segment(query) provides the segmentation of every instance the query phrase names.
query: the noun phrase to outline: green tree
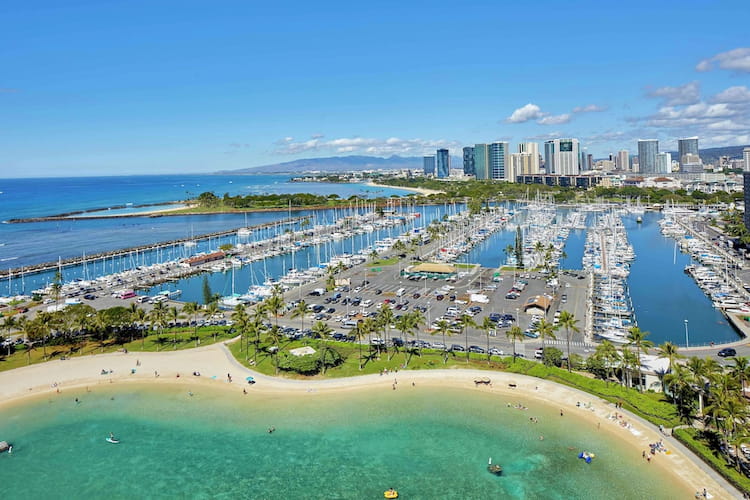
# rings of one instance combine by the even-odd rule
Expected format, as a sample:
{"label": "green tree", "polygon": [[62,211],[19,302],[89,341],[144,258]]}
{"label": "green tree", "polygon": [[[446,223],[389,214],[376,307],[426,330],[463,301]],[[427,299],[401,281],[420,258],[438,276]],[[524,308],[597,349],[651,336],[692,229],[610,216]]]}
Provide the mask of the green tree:
{"label": "green tree", "polygon": [[198,328],[197,320],[197,316],[200,311],[200,307],[197,302],[189,302],[184,304],[181,311],[189,317],[192,316],[193,318],[194,329],[194,333],[196,344],[196,348],[200,343],[199,337],[197,332]]}
{"label": "green tree", "polygon": [[638,378],[638,385],[640,390],[642,391],[641,362],[640,353],[648,353],[648,349],[653,347],[653,343],[645,338],[649,335],[649,333],[641,330],[637,327],[632,327],[627,331],[629,332],[628,339],[629,340],[628,345],[632,345],[636,348],[637,364],[636,370]]}
{"label": "green tree", "polygon": [[[536,330],[542,340],[543,352],[546,351],[545,339],[556,339],[555,333],[555,326],[551,323],[546,320],[547,319],[542,318],[537,325]],[[545,356],[547,355],[543,354],[543,360]]]}
{"label": "green tree", "polygon": [[568,361],[568,371],[571,371],[570,361],[571,351],[570,353],[571,332],[580,332],[580,330],[577,326],[578,320],[576,319],[574,314],[564,309],[560,314],[558,322],[558,326],[565,329],[566,333],[566,337]]}
{"label": "green tree", "polygon": [[304,300],[300,300],[295,308],[291,312],[290,316],[292,319],[301,318],[301,330],[304,330],[304,320],[305,316],[308,312],[308,305]]}
{"label": "green tree", "polygon": [[478,326],[471,315],[464,313],[459,317],[459,323],[461,327],[463,335],[465,336],[466,362],[469,363],[470,359],[470,354],[468,346],[468,328],[475,328]]}
{"label": "green tree", "polygon": [[444,319],[439,319],[435,324],[436,328],[432,330],[432,334],[441,334],[444,347],[443,350],[443,354],[444,364],[447,364],[448,354],[448,347],[446,343],[446,336],[452,336],[452,332],[450,323]]}
{"label": "green tree", "polygon": [[213,297],[214,297],[213,293],[210,286],[207,276],[204,276],[202,285],[203,305],[207,305],[214,301]]}
{"label": "green tree", "polygon": [[519,326],[513,324],[506,333],[506,337],[512,342],[513,354],[513,362],[515,362],[516,357],[516,341],[524,342],[524,336],[523,332]]}

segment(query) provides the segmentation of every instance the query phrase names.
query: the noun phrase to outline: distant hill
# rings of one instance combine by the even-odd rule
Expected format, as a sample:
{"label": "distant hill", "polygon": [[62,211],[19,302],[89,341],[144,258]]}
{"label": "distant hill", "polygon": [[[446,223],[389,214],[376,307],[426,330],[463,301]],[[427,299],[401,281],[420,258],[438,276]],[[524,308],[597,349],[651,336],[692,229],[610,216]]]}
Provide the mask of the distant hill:
{"label": "distant hill", "polygon": [[[403,157],[395,155],[387,158],[372,156],[353,155],[345,156],[318,158],[300,159],[282,163],[259,166],[235,170],[219,171],[218,174],[251,174],[274,173],[301,173],[314,171],[329,172],[344,172],[383,169],[407,169],[418,170],[423,168],[423,157]],[[452,157],[451,161],[454,168],[462,168],[462,158]]]}
{"label": "distant hill", "polygon": [[[720,156],[727,156],[731,158],[742,158],[743,154],[743,149],[749,146],[732,146],[708,148],[704,149],[699,149],[700,156],[704,164],[717,164]],[[671,154],[673,160],[679,161],[679,153],[676,151],[672,151]]]}
{"label": "distant hill", "polygon": [[354,156],[316,158],[300,159],[282,163],[266,165],[230,171],[222,171],[218,173],[245,174],[276,173],[299,173],[315,171],[330,172],[342,172],[378,169],[421,169],[423,164],[422,157],[409,157],[393,156],[386,158],[371,156]]}

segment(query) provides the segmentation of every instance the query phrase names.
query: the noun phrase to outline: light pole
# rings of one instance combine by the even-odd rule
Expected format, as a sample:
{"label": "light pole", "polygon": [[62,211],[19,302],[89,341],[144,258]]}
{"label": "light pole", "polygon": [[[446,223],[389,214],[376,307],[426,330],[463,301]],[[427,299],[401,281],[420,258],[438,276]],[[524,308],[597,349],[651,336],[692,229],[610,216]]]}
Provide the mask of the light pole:
{"label": "light pole", "polygon": [[688,319],[686,319],[684,320],[685,330],[686,348],[689,348],[689,343],[688,324]]}

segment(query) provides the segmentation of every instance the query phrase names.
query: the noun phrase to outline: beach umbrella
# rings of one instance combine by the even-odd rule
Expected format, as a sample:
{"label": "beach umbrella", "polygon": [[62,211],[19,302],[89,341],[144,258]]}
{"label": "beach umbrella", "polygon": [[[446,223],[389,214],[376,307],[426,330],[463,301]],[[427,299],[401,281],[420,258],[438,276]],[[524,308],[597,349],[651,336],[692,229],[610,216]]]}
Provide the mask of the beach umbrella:
{"label": "beach umbrella", "polygon": [[250,384],[254,384],[255,382],[253,377],[252,376],[248,376],[247,378],[246,376],[246,381]]}

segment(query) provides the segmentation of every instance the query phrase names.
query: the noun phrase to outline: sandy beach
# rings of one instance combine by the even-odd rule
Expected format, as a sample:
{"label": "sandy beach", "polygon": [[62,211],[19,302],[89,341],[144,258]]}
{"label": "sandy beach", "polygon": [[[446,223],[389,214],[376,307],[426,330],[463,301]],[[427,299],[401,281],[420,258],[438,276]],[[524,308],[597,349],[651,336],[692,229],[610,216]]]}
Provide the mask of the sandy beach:
{"label": "sandy beach", "polygon": [[443,193],[443,191],[424,188],[417,188],[397,186],[393,186],[378,184],[372,181],[368,181],[365,185],[373,187],[390,188],[395,188],[409,191],[417,193],[426,196],[433,194],[438,194]]}
{"label": "sandy beach", "polygon": [[[400,387],[446,387],[486,391],[501,397],[512,396],[514,401],[557,407],[579,425],[583,422],[591,424],[591,432],[608,432],[627,443],[634,454],[640,454],[662,438],[670,453],[657,453],[649,466],[658,467],[675,482],[686,486],[686,491],[702,491],[704,487],[715,498],[735,498],[736,492],[730,492],[720,478],[698,459],[687,453],[671,438],[664,436],[652,425],[584,392],[535,378],[516,374],[471,370],[402,371],[385,375],[369,375],[341,379],[293,380],[271,377],[254,372],[240,365],[231,355],[224,344],[215,345],[182,351],[153,353],[111,353],[37,364],[0,373],[0,400],[4,405],[22,403],[24,399],[65,392],[70,389],[86,387],[94,390],[104,384],[153,383],[188,384],[192,387],[209,386],[218,390],[271,394],[276,393],[291,397],[313,397],[322,392],[356,390],[392,390],[395,377]],[[477,378],[491,378],[492,385],[474,385]],[[247,376],[253,376],[256,382],[252,387],[246,383]],[[232,384],[228,383],[227,374],[232,376]],[[192,372],[199,372],[201,377],[194,376]]]}

